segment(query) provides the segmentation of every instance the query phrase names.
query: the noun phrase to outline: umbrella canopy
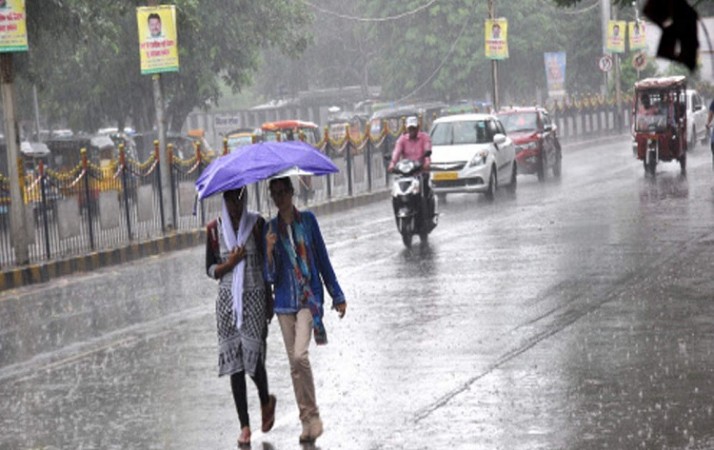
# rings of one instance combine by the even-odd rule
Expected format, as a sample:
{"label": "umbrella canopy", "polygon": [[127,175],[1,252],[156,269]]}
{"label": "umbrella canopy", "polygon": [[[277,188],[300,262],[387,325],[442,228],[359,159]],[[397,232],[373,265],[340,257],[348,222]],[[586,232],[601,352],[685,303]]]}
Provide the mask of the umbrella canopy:
{"label": "umbrella canopy", "polygon": [[236,149],[233,153],[217,158],[204,169],[196,182],[196,189],[200,200],[217,193],[239,188],[274,176],[281,173],[292,169],[316,175],[322,175],[339,171],[329,158],[310,145],[301,141],[295,141],[275,142],[271,141],[253,144]]}

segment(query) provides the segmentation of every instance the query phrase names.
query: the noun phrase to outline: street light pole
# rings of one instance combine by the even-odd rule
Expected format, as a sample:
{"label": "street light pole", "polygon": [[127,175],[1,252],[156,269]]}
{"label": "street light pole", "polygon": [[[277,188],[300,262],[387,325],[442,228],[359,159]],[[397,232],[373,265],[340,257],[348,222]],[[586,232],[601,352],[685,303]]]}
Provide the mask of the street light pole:
{"label": "street light pole", "polygon": [[[166,229],[170,230],[175,228],[173,211],[171,199],[173,194],[171,184],[171,168],[172,162],[168,160],[168,153],[166,150],[166,130],[164,104],[161,81],[161,75],[157,73],[152,75],[153,92],[156,115],[156,122],[160,153],[159,167],[160,165],[161,190],[160,194],[163,199],[163,203],[164,207],[163,214]],[[158,0],[147,0],[147,6],[158,6]]]}
{"label": "street light pole", "polygon": [[[493,107],[496,112],[499,108],[498,87],[498,71],[497,60],[493,59],[491,61],[492,83],[492,89]],[[495,11],[494,0],[488,0],[489,17],[491,20],[495,19]]]}
{"label": "street light pole", "polygon": [[7,150],[9,185],[10,189],[10,222],[12,242],[15,253],[15,265],[29,264],[29,256],[26,220],[24,204],[20,187],[20,173],[18,159],[20,143],[17,120],[15,114],[14,76],[13,53],[2,52],[0,56],[0,82],[2,94],[2,103],[4,114],[5,141]]}

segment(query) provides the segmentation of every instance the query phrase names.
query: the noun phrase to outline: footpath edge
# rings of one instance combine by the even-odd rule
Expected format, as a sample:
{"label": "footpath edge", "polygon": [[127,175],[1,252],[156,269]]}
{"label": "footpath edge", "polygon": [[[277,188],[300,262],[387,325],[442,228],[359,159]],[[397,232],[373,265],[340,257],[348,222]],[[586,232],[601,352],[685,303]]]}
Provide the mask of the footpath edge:
{"label": "footpath edge", "polygon": [[[87,272],[105,267],[117,265],[143,258],[197,246],[205,244],[205,228],[173,232],[164,236],[144,241],[131,243],[127,246],[92,252],[84,255],[79,255],[63,259],[46,261],[5,269],[0,272],[0,295],[5,291],[35,284],[44,283],[57,278],[78,273]],[[384,188],[368,193],[342,198],[306,207],[311,211],[318,215],[335,213],[389,198],[389,190]]]}

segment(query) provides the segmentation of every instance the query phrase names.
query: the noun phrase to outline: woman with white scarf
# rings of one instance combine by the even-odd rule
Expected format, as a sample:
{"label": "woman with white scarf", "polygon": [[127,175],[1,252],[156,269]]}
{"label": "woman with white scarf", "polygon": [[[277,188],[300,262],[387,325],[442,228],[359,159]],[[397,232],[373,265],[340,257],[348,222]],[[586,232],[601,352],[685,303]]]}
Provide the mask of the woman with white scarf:
{"label": "woman with white scarf", "polygon": [[263,278],[263,234],[265,220],[257,214],[246,210],[247,194],[245,188],[223,192],[222,215],[207,225],[206,271],[209,277],[219,280],[219,291],[216,303],[216,311],[219,352],[219,376],[230,375],[232,392],[240,423],[241,430],[238,440],[238,446],[250,445],[251,434],[247,404],[245,373],[249,374],[257,386],[261,405],[263,433],[269,431],[274,423],[276,398],[269,394],[267,376],[265,368],[265,341],[268,323],[272,317],[272,294]]}

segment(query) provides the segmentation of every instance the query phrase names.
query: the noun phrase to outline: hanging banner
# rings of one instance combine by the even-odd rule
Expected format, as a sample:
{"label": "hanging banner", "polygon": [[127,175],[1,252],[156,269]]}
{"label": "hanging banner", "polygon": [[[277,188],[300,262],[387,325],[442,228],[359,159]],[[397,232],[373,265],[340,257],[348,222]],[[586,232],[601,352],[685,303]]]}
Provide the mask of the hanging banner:
{"label": "hanging banner", "polygon": [[612,21],[611,19],[608,23],[607,43],[606,50],[612,53],[625,53],[625,41],[624,37],[626,29],[626,21]]}
{"label": "hanging banner", "polygon": [[552,98],[564,97],[566,93],[565,88],[566,60],[566,52],[546,52],[544,55],[544,60],[548,93],[548,96]]}
{"label": "hanging banner", "polygon": [[25,0],[0,0],[0,52],[16,52],[28,50],[28,43],[26,25],[26,17]]}
{"label": "hanging banner", "polygon": [[486,58],[494,60],[500,60],[507,59],[509,56],[507,40],[508,28],[507,20],[504,18],[499,18],[497,19],[486,19],[485,26],[485,54]]}
{"label": "hanging banner", "polygon": [[151,74],[165,72],[177,72],[179,67],[176,25],[176,14],[174,5],[163,5],[151,7],[137,7],[137,17],[140,53],[141,69],[141,74]]}
{"label": "hanging banner", "polygon": [[642,50],[647,48],[646,39],[646,30],[644,21],[632,21],[628,23],[629,47],[630,51]]}

